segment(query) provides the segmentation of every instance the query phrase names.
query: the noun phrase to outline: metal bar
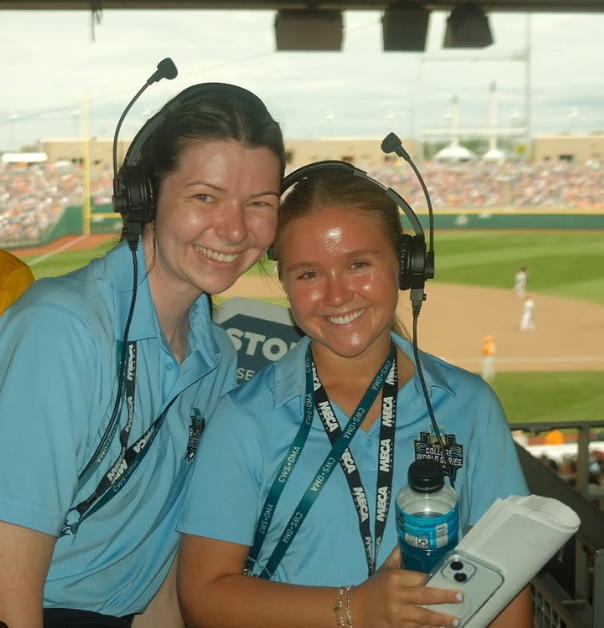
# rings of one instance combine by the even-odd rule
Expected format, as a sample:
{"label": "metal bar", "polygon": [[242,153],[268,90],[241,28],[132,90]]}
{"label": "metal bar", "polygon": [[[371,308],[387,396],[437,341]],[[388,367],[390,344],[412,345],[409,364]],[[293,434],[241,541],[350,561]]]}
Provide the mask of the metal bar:
{"label": "metal bar", "polygon": [[590,438],[590,428],[585,426],[580,426],[578,429],[578,436],[577,443],[578,447],[577,456],[577,464],[576,483],[575,488],[582,494],[587,497],[588,477],[589,444]]}
{"label": "metal bar", "polygon": [[[120,9],[169,10],[180,9],[203,9],[228,10],[232,9],[249,10],[253,9],[274,10],[282,8],[287,9],[306,9],[311,4],[321,9],[381,10],[397,2],[397,0],[334,0],[311,2],[305,0],[132,0],[99,0],[103,10]],[[589,12],[600,13],[604,11],[604,4],[599,0],[477,0],[486,12]],[[90,10],[90,0],[0,0],[0,10]],[[466,0],[446,0],[441,2],[433,0],[418,0],[418,3],[430,11],[449,11],[456,6],[463,4]]]}
{"label": "metal bar", "polygon": [[602,549],[597,552],[594,564],[593,609],[593,626],[595,627],[604,626],[604,549]]}
{"label": "metal bar", "polygon": [[589,562],[586,547],[580,542],[580,538],[575,538],[575,540],[577,547],[575,558],[575,591],[584,599],[588,599],[590,596],[588,572],[588,566]]}
{"label": "metal bar", "polygon": [[546,572],[541,572],[531,582],[533,590],[534,626],[540,628],[559,628],[563,626],[570,628],[594,628],[591,612],[588,606],[581,602],[574,603],[551,575]]}
{"label": "metal bar", "polygon": [[538,433],[539,432],[548,431],[555,428],[560,429],[570,429],[587,428],[591,429],[596,428],[604,428],[604,420],[590,420],[586,421],[576,422],[570,421],[566,422],[562,421],[548,422],[510,422],[510,430],[519,429]]}

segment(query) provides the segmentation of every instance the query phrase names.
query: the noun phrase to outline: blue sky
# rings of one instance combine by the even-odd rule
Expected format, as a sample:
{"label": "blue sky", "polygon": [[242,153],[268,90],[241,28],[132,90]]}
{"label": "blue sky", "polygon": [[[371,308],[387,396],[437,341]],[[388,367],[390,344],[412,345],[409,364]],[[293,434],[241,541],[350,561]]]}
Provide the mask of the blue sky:
{"label": "blue sky", "polygon": [[534,133],[583,132],[604,131],[604,64],[602,60],[604,14],[533,14],[530,20],[531,69],[529,82],[526,63],[511,59],[526,50],[527,40],[527,15],[495,13],[490,18],[496,44],[484,50],[442,50],[446,13],[432,14],[426,54],[383,52],[379,11],[345,12],[344,51],[327,53],[276,53],[272,11],[141,11],[105,10],[91,40],[91,13],[76,11],[0,11],[0,49],[4,83],[0,100],[0,150],[10,150],[43,138],[71,138],[82,132],[84,113],[88,109],[90,135],[112,138],[118,116],[161,59],[170,55],[180,70],[176,80],[159,82],[147,90],[124,123],[122,137],[131,137],[149,115],[180,90],[193,83],[215,81],[237,83],[259,94],[282,125],[287,138],[347,137],[382,137],[392,130],[402,137],[417,135],[421,128],[447,126],[452,99],[458,97],[461,126],[487,125],[490,83],[496,82],[500,125],[521,124],[526,112],[527,85],[530,81],[531,127]]}

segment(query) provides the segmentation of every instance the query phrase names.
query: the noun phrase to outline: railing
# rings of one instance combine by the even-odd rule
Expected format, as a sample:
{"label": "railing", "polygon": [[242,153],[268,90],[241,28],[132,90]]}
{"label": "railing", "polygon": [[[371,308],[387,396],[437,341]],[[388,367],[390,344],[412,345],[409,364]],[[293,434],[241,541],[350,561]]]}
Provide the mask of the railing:
{"label": "railing", "polygon": [[519,456],[531,492],[556,499],[566,504],[576,512],[581,521],[579,531],[532,581],[535,628],[604,628],[604,512],[597,506],[602,504],[602,495],[596,495],[588,489],[588,479],[589,443],[592,430],[604,427],[604,421],[588,421],[580,423],[515,423],[510,425],[511,429],[538,432],[554,429],[574,429],[578,431],[577,471],[576,486],[572,486],[558,475],[555,471],[530,454],[522,446],[517,446]]}

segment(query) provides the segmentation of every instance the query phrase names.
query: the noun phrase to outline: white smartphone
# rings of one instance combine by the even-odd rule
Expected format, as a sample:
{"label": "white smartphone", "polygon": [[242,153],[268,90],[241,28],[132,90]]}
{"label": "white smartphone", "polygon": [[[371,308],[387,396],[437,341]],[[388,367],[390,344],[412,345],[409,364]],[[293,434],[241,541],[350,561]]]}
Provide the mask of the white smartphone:
{"label": "white smartphone", "polygon": [[458,617],[460,621],[460,628],[468,623],[477,611],[491,598],[504,582],[504,577],[500,570],[494,566],[464,552],[457,550],[453,550],[445,555],[428,576],[426,586],[438,588],[460,590],[464,596],[464,600],[459,603],[453,603],[426,605],[424,607],[437,612],[451,614]]}

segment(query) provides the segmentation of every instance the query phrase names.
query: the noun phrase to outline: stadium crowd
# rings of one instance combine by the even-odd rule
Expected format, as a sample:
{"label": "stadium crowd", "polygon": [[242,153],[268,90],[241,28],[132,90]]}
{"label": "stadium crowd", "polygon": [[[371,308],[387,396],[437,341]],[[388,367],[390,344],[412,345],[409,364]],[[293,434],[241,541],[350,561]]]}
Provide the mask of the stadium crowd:
{"label": "stadium crowd", "polygon": [[[591,452],[588,460],[587,479],[587,493],[591,498],[599,500],[604,504],[604,451],[596,450]],[[572,487],[577,487],[578,461],[576,455],[565,455],[559,460],[552,456],[542,454],[538,457],[543,463],[551,468],[563,479],[569,483]]]}
{"label": "stadium crowd", "polygon": [[[530,443],[527,435],[519,430],[512,432],[513,438],[530,453],[555,472],[572,486],[576,487],[579,470],[578,465],[577,441],[571,436],[567,443],[567,437],[559,428],[548,431],[541,444]],[[589,454],[587,464],[587,475],[588,493],[594,498],[604,501],[604,431],[598,431],[590,435]]]}
{"label": "stadium crowd", "polygon": [[[430,193],[434,209],[438,210],[515,208],[520,209],[604,209],[604,164],[578,165],[562,161],[533,164],[521,162],[449,164],[426,162],[419,167]],[[29,166],[10,164],[0,164],[0,247],[37,242],[56,223],[67,204],[82,204],[83,180],[80,166],[62,162],[58,164],[36,164]],[[425,199],[419,183],[405,164],[390,161],[380,165],[357,164],[375,179],[397,190],[415,210],[425,210]],[[107,167],[96,168],[91,180],[91,195],[93,205],[110,205],[112,190],[111,168]]]}
{"label": "stadium crowd", "polygon": [[[421,168],[434,208],[447,209],[463,208],[468,209],[536,208],[551,209],[604,209],[604,165],[579,166],[560,161],[532,164],[521,162],[509,162],[497,163],[477,162],[466,164],[450,165],[427,162]],[[388,166],[368,170],[369,174],[383,183],[400,191],[414,209],[425,208],[424,196],[419,183],[408,169]]]}
{"label": "stadium crowd", "polygon": [[39,241],[45,232],[57,222],[63,210],[70,202],[80,204],[82,196],[81,172],[76,167],[60,168],[39,164],[34,164],[27,166],[15,164],[0,164],[0,243],[5,246]]}

